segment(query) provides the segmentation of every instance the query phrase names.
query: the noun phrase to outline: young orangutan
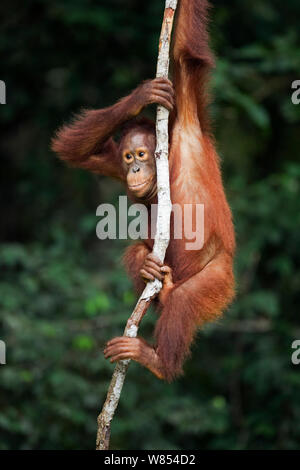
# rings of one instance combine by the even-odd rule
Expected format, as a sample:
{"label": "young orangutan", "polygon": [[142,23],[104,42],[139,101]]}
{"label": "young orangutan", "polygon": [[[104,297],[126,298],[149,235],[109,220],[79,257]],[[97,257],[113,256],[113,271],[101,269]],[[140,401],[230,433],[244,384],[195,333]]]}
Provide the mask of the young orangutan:
{"label": "young orangutan", "polygon": [[[142,201],[149,209],[151,204],[156,203],[155,132],[154,124],[148,120],[135,118],[150,103],[161,104],[171,111],[170,128],[170,168],[171,198],[173,204],[204,204],[204,244],[200,250],[186,250],[186,239],[171,239],[167,252],[164,266],[152,254],[153,240],[149,239],[131,246],[125,253],[124,260],[128,273],[133,279],[138,292],[143,289],[144,283],[156,278],[163,281],[163,288],[159,296],[160,314],[155,330],[155,345],[151,346],[141,338],[117,337],[107,343],[104,353],[113,362],[124,359],[133,359],[146,367],[159,378],[170,381],[181,373],[184,360],[187,356],[197,328],[206,322],[218,318],[234,297],[234,281],[232,267],[235,244],[231,213],[224,194],[218,159],[211,134],[207,109],[208,99],[207,85],[213,57],[208,45],[208,37],[206,29],[208,2],[204,0],[181,0],[179,10],[173,51],[174,87],[169,80],[161,78],[144,82],[128,96],[109,108],[83,112],[71,125],[61,128],[53,141],[53,148],[63,160],[74,166],[116,178],[124,182],[130,195],[134,200]],[[118,145],[111,136],[123,125],[123,134]]]}

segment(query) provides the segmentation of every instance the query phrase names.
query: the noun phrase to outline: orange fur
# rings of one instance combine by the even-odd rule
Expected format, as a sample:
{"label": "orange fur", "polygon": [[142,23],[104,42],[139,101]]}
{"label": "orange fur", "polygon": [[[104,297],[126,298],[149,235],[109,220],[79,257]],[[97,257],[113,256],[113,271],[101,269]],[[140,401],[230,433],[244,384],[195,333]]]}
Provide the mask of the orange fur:
{"label": "orange fur", "polygon": [[230,210],[224,193],[218,159],[210,132],[209,119],[207,109],[209,98],[206,88],[209,76],[209,71],[214,62],[212,54],[208,46],[208,38],[206,29],[208,1],[204,0],[181,0],[174,47],[174,61],[177,114],[173,128],[170,155],[171,198],[173,203],[186,204],[204,204],[205,217],[204,236],[205,241],[202,249],[198,252],[185,250],[186,240],[171,240],[167,253],[166,263],[172,267],[175,285],[169,296],[156,325],[155,334],[157,345],[157,351],[162,361],[167,379],[171,380],[182,372],[182,365],[190,350],[190,346],[198,326],[219,317],[234,297],[234,281],[232,269],[232,262],[235,248],[234,233]]}
{"label": "orange fur", "polygon": [[[210,124],[207,109],[209,94],[206,88],[208,83],[210,70],[214,63],[213,55],[208,45],[207,22],[208,2],[204,0],[181,0],[178,14],[173,53],[175,90],[176,94],[176,114],[171,116],[170,174],[172,203],[181,204],[204,204],[205,223],[204,228],[204,245],[199,251],[186,251],[185,245],[187,240],[171,239],[164,262],[172,268],[174,285],[160,311],[160,316],[155,327],[156,351],[160,361],[162,374],[165,379],[171,380],[182,372],[182,365],[189,352],[197,327],[219,317],[232,300],[234,295],[234,282],[232,266],[235,247],[234,232],[230,210],[224,193],[218,157],[215,150],[214,141],[210,133]],[[87,112],[71,126],[65,126],[54,139],[53,148],[65,160],[72,163],[76,166],[123,179],[117,147],[110,137],[116,128],[128,119],[127,106],[136,107],[136,94],[133,93],[112,107],[104,110]],[[143,243],[139,243],[129,248],[125,253],[124,260],[127,270],[139,292],[144,288],[139,274],[145,258],[152,248],[154,242],[150,239]]]}

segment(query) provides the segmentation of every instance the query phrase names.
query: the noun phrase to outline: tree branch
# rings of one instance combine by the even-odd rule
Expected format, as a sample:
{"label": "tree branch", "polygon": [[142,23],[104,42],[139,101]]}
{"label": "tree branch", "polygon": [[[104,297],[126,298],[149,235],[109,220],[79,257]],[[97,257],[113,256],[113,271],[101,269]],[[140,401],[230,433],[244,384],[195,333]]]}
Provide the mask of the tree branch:
{"label": "tree branch", "polygon": [[[161,106],[157,106],[156,131],[156,136],[157,142],[155,154],[157,173],[158,204],[157,225],[153,252],[163,263],[170,238],[170,217],[172,206],[170,196],[168,153],[169,138],[168,137],[168,122],[169,114],[168,110]],[[122,360],[117,363],[114,371],[105,402],[97,421],[98,425],[96,446],[96,450],[108,450],[109,448],[111,422],[118,404],[130,360]],[[159,44],[159,50],[156,77],[168,77],[170,41],[174,17],[177,5],[177,0],[166,0],[164,15]],[[132,337],[136,337],[140,323],[151,303],[151,300],[158,294],[161,289],[162,285],[160,281],[156,280],[147,284],[135,308],[126,325],[124,336]]]}

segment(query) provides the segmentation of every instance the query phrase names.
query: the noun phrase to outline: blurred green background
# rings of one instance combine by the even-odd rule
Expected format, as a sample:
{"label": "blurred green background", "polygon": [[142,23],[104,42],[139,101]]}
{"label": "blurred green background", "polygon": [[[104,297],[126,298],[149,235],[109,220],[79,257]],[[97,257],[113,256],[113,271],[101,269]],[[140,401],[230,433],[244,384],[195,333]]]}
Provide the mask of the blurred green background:
{"label": "blurred green background", "polygon": [[[103,202],[116,202],[122,188],[105,178],[97,179],[81,171],[65,168],[50,151],[49,143],[55,129],[82,107],[102,107],[111,104],[134,88],[140,81],[155,76],[157,46],[163,11],[163,0],[144,2],[137,0],[29,0],[25,2],[11,1],[1,3],[1,30],[0,34],[1,78],[7,85],[7,104],[0,107],[1,131],[1,161],[0,338],[7,344],[7,364],[0,367],[0,449],[93,449],[95,445],[96,418],[105,397],[113,368],[101,355],[105,340],[120,334],[135,302],[135,295],[119,261],[126,242],[96,240],[96,206]],[[300,78],[299,0],[255,0],[244,2],[237,0],[214,0],[211,30],[212,44],[218,58],[213,80],[214,101],[211,107],[227,193],[234,215],[238,246],[236,261],[237,299],[222,321],[200,332],[184,377],[170,386],[158,381],[148,372],[136,364],[131,364],[112,429],[112,449],[297,449],[300,441],[300,368],[291,364],[291,341],[300,338],[299,311],[299,256],[300,236],[299,181],[300,107],[291,103],[291,82]],[[144,321],[140,332],[147,338],[151,337],[155,316],[152,311]]]}

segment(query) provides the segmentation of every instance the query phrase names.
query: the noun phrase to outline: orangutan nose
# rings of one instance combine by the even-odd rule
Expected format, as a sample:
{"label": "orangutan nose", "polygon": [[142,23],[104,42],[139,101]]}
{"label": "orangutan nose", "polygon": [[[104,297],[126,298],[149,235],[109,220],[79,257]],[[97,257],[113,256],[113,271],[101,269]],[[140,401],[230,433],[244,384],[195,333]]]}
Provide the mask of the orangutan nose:
{"label": "orangutan nose", "polygon": [[137,165],[135,165],[132,169],[133,173],[136,173],[140,171],[140,167]]}

